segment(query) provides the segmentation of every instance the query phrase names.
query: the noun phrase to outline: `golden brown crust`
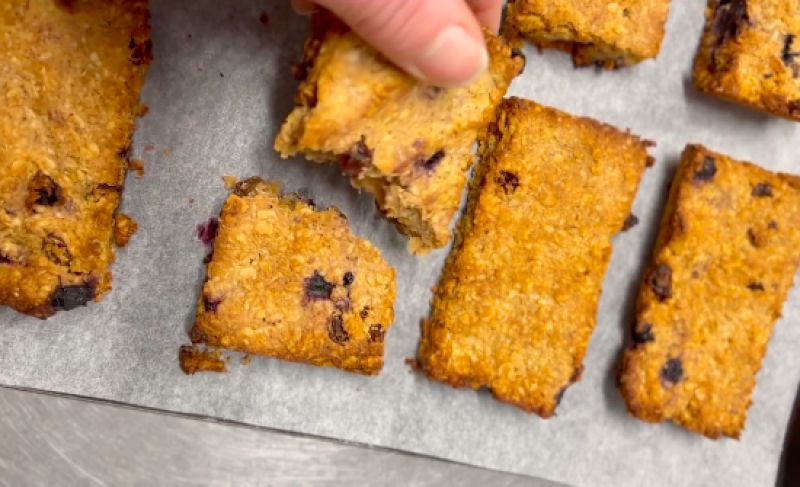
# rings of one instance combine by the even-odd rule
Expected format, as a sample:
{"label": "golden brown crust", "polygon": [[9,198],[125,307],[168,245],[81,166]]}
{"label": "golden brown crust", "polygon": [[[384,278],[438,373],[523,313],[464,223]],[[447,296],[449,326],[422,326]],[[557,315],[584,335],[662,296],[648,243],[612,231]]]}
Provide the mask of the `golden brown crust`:
{"label": "golden brown crust", "polygon": [[322,366],[332,366],[364,374],[378,374],[383,364],[384,337],[392,322],[395,293],[394,269],[382,259],[378,250],[367,241],[352,234],[345,218],[335,207],[319,211],[296,195],[277,196],[278,185],[251,178],[237,184],[235,192],[227,198],[221,213],[219,227],[198,305],[197,317],[191,334],[192,342]]}
{"label": "golden brown crust", "polygon": [[338,160],[344,172],[351,176],[353,185],[375,194],[379,210],[396,222],[400,231],[411,237],[410,248],[412,252],[423,253],[446,244],[449,239],[449,225],[456,210],[466,181],[465,173],[474,161],[472,145],[484,130],[511,80],[522,68],[524,61],[521,55],[500,38],[485,32],[491,60],[488,72],[470,86],[456,89],[442,89],[423,85],[392,65],[339,21],[327,14],[318,14],[313,18],[311,35],[306,42],[303,61],[295,68],[295,73],[302,81],[296,99],[296,107],[289,116],[275,142],[275,149],[285,157],[301,153],[310,159],[319,161]]}
{"label": "golden brown crust", "polygon": [[585,347],[594,327],[601,282],[612,249],[610,237],[619,231],[628,215],[641,175],[650,160],[646,150],[650,143],[615,128],[587,118],[579,118],[520,98],[503,100],[480,151],[482,158],[473,177],[467,210],[458,227],[454,251],[449,255],[441,281],[435,290],[431,319],[425,322],[418,356],[428,377],[456,387],[489,387],[497,398],[544,417],[551,417],[566,386],[580,378]]}
{"label": "golden brown crust", "polygon": [[117,247],[125,247],[129,242],[132,235],[138,230],[138,226],[137,222],[127,215],[123,213],[119,213],[115,215],[114,236],[114,242]]}
{"label": "golden brown crust", "polygon": [[736,0],[730,1],[710,0],[706,12],[707,22],[695,63],[693,75],[695,85],[701,91],[785,118],[800,120],[800,3],[781,0]]}
{"label": "golden brown crust", "polygon": [[70,309],[101,297],[110,287],[111,274],[108,267],[113,259],[113,214],[117,206],[124,179],[125,161],[135,118],[139,92],[150,57],[148,1],[144,0],[78,0],[69,2],[9,0],[0,4],[0,102],[3,106],[0,122],[0,303],[37,317],[49,317],[58,309]]}
{"label": "golden brown crust", "polygon": [[653,264],[645,274],[639,294],[637,317],[624,357],[620,388],[631,414],[646,421],[655,422],[669,419],[714,439],[722,435],[737,438],[743,428],[755,381],[773,324],[778,317],[800,261],[800,178],[768,171],[749,163],[738,161],[696,145],[686,147],[673,184],[653,256]]}
{"label": "golden brown crust", "polygon": [[508,3],[508,24],[540,48],[552,47],[570,52],[577,66],[599,64],[608,69],[637,63],[657,55],[663,38],[671,0],[618,0],[614,2],[600,2],[596,0],[568,0],[562,1],[540,0],[516,0]]}

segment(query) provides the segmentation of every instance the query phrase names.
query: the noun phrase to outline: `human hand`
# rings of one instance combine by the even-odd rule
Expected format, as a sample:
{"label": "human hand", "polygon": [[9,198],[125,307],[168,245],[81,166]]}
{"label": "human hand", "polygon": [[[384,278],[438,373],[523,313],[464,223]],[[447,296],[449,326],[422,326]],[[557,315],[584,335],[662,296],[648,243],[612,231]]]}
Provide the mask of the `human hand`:
{"label": "human hand", "polygon": [[480,26],[485,25],[497,32],[501,21],[503,0],[291,0],[295,10],[301,13],[312,13],[317,5],[331,11],[345,22],[364,39],[373,45],[395,64],[414,76],[433,85],[449,87],[467,84],[487,70],[489,60]]}

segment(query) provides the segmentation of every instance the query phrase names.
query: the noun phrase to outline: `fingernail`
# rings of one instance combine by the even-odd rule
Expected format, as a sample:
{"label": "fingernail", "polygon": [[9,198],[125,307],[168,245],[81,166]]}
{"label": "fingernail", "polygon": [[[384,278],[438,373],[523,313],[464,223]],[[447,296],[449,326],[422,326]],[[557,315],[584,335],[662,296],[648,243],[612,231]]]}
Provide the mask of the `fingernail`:
{"label": "fingernail", "polygon": [[467,33],[462,27],[452,26],[445,29],[437,35],[421,53],[407,70],[416,77],[440,86],[449,87],[465,86],[473,82],[485,72],[489,63],[489,57],[485,45]]}

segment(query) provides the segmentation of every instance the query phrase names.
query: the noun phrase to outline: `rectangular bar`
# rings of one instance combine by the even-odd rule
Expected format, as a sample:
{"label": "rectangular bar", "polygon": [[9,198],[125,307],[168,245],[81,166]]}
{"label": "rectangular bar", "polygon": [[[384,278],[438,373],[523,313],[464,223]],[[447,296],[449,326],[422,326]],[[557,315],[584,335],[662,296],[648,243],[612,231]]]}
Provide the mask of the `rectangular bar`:
{"label": "rectangular bar", "polygon": [[800,121],[800,3],[793,0],[710,0],[706,12],[707,22],[695,63],[693,76],[695,86],[701,91],[779,116]]}
{"label": "rectangular bar", "polygon": [[638,63],[649,58],[654,58],[658,54],[665,31],[665,24],[668,16],[670,0],[618,0],[612,3],[594,0],[515,0],[508,3],[508,23],[539,48],[553,47],[571,53],[577,66],[598,64],[610,69]]}
{"label": "rectangular bar", "polygon": [[0,87],[0,165],[0,304],[42,318],[98,300],[110,289],[114,217],[124,182],[127,156],[143,78],[151,58],[148,2],[144,0],[85,0],[76,2],[11,0],[0,4]]}
{"label": "rectangular bar", "polygon": [[771,172],[746,162],[740,162],[697,145],[690,145],[685,150],[674,180],[650,267],[643,279],[639,294],[637,317],[625,354],[620,389],[631,414],[645,421],[655,422],[668,419],[712,438],[724,435],[737,438],[744,426],[756,374],[760,367],[773,324],[778,318],[800,261],[800,177]]}
{"label": "rectangular bar", "polygon": [[222,210],[212,256],[207,268],[207,279],[202,289],[195,323],[191,333],[192,342],[321,366],[326,365],[364,374],[378,374],[383,364],[384,338],[392,322],[395,293],[394,269],[383,260],[378,250],[367,241],[352,234],[344,215],[334,207],[318,211],[311,202],[294,195],[278,196],[278,185],[253,178],[238,183],[235,192],[227,198]]}
{"label": "rectangular bar", "polygon": [[497,398],[544,417],[551,417],[566,387],[580,378],[585,347],[594,327],[601,284],[612,249],[611,237],[625,225],[643,170],[651,161],[646,150],[651,143],[598,121],[578,117],[519,98],[504,99],[481,149],[482,159],[473,178],[467,211],[461,222],[454,247],[435,293],[431,318],[424,325],[418,357],[428,377],[456,387],[489,387]]}
{"label": "rectangular bar", "polygon": [[400,231],[411,238],[409,247],[412,252],[422,254],[446,244],[450,237],[449,225],[457,209],[466,181],[465,173],[474,161],[473,144],[487,126],[496,107],[511,81],[522,69],[524,60],[520,51],[512,49],[503,39],[485,31],[490,63],[488,71],[468,87],[444,89],[422,84],[391,64],[338,20],[327,13],[314,15],[311,34],[305,45],[304,58],[295,73],[301,80],[294,111],[288,116],[275,142],[275,149],[284,157],[301,154],[314,161],[338,161],[344,173],[350,176],[354,186],[367,190],[375,196],[379,210],[396,223]]}

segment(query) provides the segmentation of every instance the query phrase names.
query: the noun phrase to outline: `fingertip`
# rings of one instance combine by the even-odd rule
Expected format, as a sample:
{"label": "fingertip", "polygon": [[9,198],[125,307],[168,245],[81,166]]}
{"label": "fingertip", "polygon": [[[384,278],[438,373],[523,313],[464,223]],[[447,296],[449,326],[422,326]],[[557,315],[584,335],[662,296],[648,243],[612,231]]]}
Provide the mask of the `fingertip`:
{"label": "fingertip", "polygon": [[295,12],[300,15],[309,16],[314,14],[318,10],[316,5],[313,1],[309,0],[291,0],[291,5]]}
{"label": "fingertip", "polygon": [[443,87],[457,87],[470,84],[486,72],[489,64],[489,56],[484,43],[475,39],[472,35],[460,26],[451,26],[442,30],[428,45],[407,68],[408,72],[414,76],[426,82]]}

